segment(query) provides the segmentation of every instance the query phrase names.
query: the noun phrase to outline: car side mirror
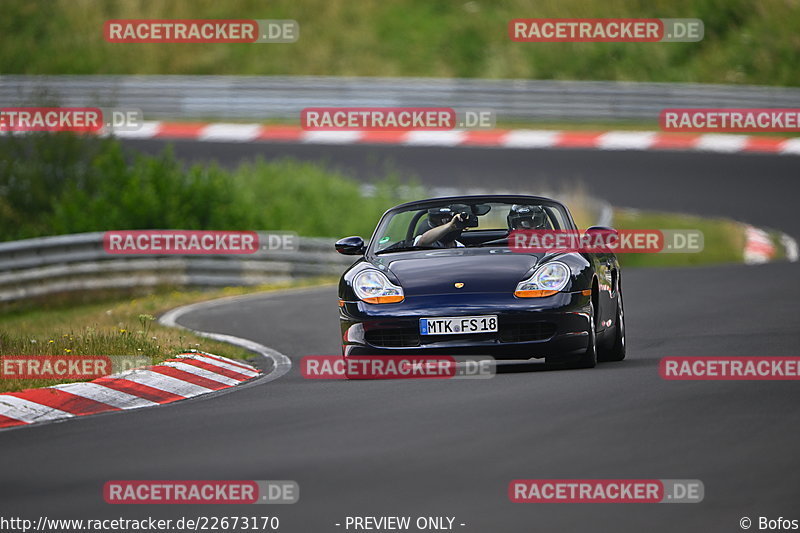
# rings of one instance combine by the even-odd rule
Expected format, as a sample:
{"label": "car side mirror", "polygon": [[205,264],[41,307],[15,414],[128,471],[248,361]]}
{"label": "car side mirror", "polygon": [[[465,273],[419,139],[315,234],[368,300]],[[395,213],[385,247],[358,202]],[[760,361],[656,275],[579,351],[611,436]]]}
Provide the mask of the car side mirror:
{"label": "car side mirror", "polygon": [[618,236],[618,231],[612,227],[604,226],[591,226],[585,231],[586,235],[592,232],[606,233],[610,233]]}
{"label": "car side mirror", "polygon": [[338,240],[335,244],[335,248],[340,254],[347,255],[363,255],[367,249],[363,238],[359,236],[351,236]]}

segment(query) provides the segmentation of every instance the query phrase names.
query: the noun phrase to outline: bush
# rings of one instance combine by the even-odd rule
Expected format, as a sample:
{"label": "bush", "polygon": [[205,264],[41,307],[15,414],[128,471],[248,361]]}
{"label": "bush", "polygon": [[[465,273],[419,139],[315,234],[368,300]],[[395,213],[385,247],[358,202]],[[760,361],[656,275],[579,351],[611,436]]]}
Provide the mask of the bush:
{"label": "bush", "polygon": [[366,194],[359,182],[314,164],[288,159],[269,162],[259,159],[230,171],[211,165],[194,165],[185,169],[169,149],[157,156],[127,154],[118,141],[110,138],[80,137],[68,134],[39,134],[31,136],[0,136],[0,240],[11,240],[47,235],[110,230],[135,229],[286,230],[309,236],[369,235],[382,212],[390,206],[422,194],[417,186],[403,186],[395,175],[379,180],[372,194]]}

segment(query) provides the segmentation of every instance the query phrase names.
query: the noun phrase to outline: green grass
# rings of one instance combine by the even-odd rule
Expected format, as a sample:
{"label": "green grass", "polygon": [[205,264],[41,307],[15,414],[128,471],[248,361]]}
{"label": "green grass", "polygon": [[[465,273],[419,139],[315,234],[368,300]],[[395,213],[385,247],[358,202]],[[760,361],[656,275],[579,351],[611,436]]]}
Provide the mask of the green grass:
{"label": "green grass", "polygon": [[729,219],[719,218],[706,218],[698,216],[682,214],[650,212],[626,209],[615,209],[613,227],[622,230],[645,229],[665,229],[683,230],[694,229],[702,231],[704,236],[704,247],[701,253],[630,253],[618,254],[622,267],[650,267],[695,266],[713,264],[742,262],[745,239],[745,230],[743,224]]}
{"label": "green grass", "polygon": [[[132,298],[124,294],[84,295],[81,303],[67,296],[4,305],[0,312],[0,355],[5,356],[26,355],[99,356],[143,356],[156,363],[188,350],[204,351],[228,357],[247,359],[254,357],[253,353],[231,345],[203,338],[186,331],[162,326],[155,321],[155,316],[172,308],[213,298],[307,286],[334,281],[326,277],[299,281],[287,284],[232,288],[209,291],[174,290],[151,293]],[[48,386],[76,380],[58,380],[2,378],[0,382],[0,393],[28,388]],[[336,309],[333,301],[332,312]]]}
{"label": "green grass", "polygon": [[[0,72],[32,74],[171,74],[405,76],[694,82],[799,86],[800,80],[796,60],[800,55],[800,12],[796,0],[551,0],[532,1],[442,0],[286,0],[221,2],[214,0],[175,0],[168,2],[143,2],[136,0],[4,0],[0,29],[4,39],[0,52]],[[296,19],[300,25],[300,40],[292,44],[114,44],[103,41],[103,22],[112,18],[212,18]],[[705,39],[698,43],[518,43],[509,40],[506,26],[512,18],[641,17],[701,18],[705,23]]]}

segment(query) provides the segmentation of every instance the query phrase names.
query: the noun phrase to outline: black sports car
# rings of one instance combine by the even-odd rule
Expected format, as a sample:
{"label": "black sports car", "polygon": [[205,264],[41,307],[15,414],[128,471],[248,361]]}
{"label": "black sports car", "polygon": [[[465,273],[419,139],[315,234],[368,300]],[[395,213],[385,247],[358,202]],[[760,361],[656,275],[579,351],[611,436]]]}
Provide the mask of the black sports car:
{"label": "black sports car", "polygon": [[[522,253],[509,245],[512,230],[578,230],[568,209],[556,200],[533,196],[495,195],[452,197],[405,203],[385,212],[368,244],[360,237],[346,237],[335,244],[341,254],[362,256],[342,275],[339,286],[339,304],[344,356],[413,355],[487,355],[499,359],[527,359],[544,357],[548,364],[577,368],[594,367],[598,360],[622,360],[625,356],[625,333],[620,266],[614,253],[552,252]],[[586,231],[614,231],[607,228],[593,227]]]}

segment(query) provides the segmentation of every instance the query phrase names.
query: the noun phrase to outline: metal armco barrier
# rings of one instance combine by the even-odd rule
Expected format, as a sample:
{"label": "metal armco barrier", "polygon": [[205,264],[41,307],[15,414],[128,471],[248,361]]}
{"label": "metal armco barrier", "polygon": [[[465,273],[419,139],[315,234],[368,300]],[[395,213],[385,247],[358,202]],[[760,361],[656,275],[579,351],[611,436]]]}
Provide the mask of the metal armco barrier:
{"label": "metal armco barrier", "polygon": [[0,75],[0,103],[3,107],[47,105],[137,108],[143,110],[145,119],[259,120],[274,119],[299,120],[300,111],[307,107],[431,106],[452,107],[458,110],[477,109],[493,110],[499,120],[572,120],[577,121],[656,120],[662,108],[731,107],[786,108],[800,107],[800,88],[673,83],[656,83],[416,78],[384,78],[241,76],[40,76]]}
{"label": "metal armco barrier", "polygon": [[103,232],[87,233],[38,238],[0,243],[0,302],[17,300],[67,291],[158,286],[235,286],[282,282],[305,277],[340,275],[357,258],[339,255],[334,249],[334,240],[321,238],[300,238],[297,251],[263,250],[247,255],[120,255],[107,253],[103,246]]}

